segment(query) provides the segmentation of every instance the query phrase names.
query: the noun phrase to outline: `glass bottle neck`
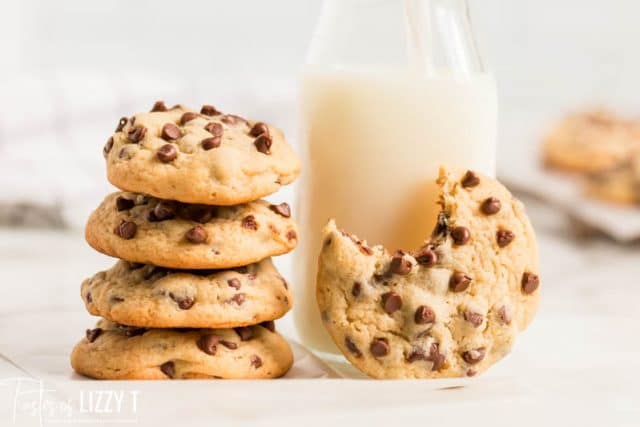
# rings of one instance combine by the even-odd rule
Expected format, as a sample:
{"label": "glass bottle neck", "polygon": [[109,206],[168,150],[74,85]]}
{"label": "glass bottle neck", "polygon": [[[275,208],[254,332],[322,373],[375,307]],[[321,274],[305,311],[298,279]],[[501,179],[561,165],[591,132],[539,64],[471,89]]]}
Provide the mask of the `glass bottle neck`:
{"label": "glass bottle neck", "polygon": [[466,0],[325,0],[308,56],[308,64],[347,68],[398,67],[409,68],[428,75],[441,74],[474,74],[484,72],[484,66],[478,53],[470,22]]}

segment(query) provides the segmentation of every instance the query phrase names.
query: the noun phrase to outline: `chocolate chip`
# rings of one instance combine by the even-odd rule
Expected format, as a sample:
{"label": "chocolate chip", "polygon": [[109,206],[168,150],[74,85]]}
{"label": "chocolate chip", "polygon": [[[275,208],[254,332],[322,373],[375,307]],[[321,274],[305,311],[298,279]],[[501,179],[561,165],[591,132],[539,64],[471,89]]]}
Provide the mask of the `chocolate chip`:
{"label": "chocolate chip", "polygon": [[466,290],[469,286],[472,280],[471,278],[465,274],[460,272],[456,272],[452,274],[450,279],[449,286],[450,290],[454,292],[462,292]]}
{"label": "chocolate chip", "polygon": [[112,149],[114,144],[114,142],[113,137],[110,137],[105,144],[103,148],[103,156],[106,158]]}
{"label": "chocolate chip", "polygon": [[227,114],[228,115],[224,115],[221,119],[222,122],[229,125],[233,125],[241,122],[246,123],[245,119],[239,116],[235,115]]}
{"label": "chocolate chip", "polygon": [[468,377],[472,377],[476,375],[477,373],[477,371],[472,369],[468,369],[466,374]]}
{"label": "chocolate chip", "polygon": [[123,130],[125,125],[128,123],[128,118],[126,117],[121,117],[115,130],[115,132],[119,132]]}
{"label": "chocolate chip", "polygon": [[206,104],[202,106],[200,113],[204,115],[211,116],[219,115],[221,114],[214,106]]}
{"label": "chocolate chip", "polygon": [[87,303],[91,303],[92,301],[92,297],[91,292],[87,292],[86,296],[85,298]]}
{"label": "chocolate chip", "polygon": [[237,290],[241,288],[241,284],[240,280],[236,278],[232,278],[232,279],[227,280],[228,286],[229,286]]}
{"label": "chocolate chip", "polygon": [[112,296],[111,298],[110,296],[109,302],[112,304],[120,303],[125,301],[125,299],[119,296]]}
{"label": "chocolate chip", "polygon": [[436,264],[438,260],[438,256],[436,252],[430,247],[423,247],[415,256],[417,262],[421,265],[427,267],[432,267]]}
{"label": "chocolate chip", "polygon": [[287,232],[286,237],[288,241],[289,241],[293,240],[297,238],[297,233],[293,230],[291,230]]}
{"label": "chocolate chip", "polygon": [[125,336],[130,337],[138,336],[142,335],[147,332],[148,328],[138,327],[133,327],[125,326],[127,327],[123,327],[122,332]]}
{"label": "chocolate chip", "polygon": [[362,353],[357,346],[352,340],[351,338],[347,336],[344,341],[345,345],[345,346],[349,351],[351,353],[357,358],[361,358],[362,357]]}
{"label": "chocolate chip", "polygon": [[97,328],[93,329],[87,329],[86,332],[86,339],[87,339],[89,343],[93,343],[102,333],[104,331],[100,328]]}
{"label": "chocolate chip", "polygon": [[261,367],[263,363],[261,358],[260,357],[256,355],[252,355],[250,359],[251,363],[252,366],[257,369]]}
{"label": "chocolate chip", "polygon": [[405,360],[409,363],[413,363],[417,361],[423,360],[427,360],[427,356],[425,353],[424,349],[418,347],[414,347],[408,355],[406,355]]}
{"label": "chocolate chip", "polygon": [[253,126],[249,132],[249,136],[250,135],[254,137],[257,137],[263,134],[269,135],[269,129],[268,127],[265,123],[259,122]]}
{"label": "chocolate chip", "polygon": [[206,230],[200,225],[196,225],[189,230],[185,233],[185,237],[187,241],[197,244],[204,243],[207,241],[208,234]]}
{"label": "chocolate chip", "polygon": [[477,186],[480,182],[480,180],[478,176],[473,172],[469,170],[470,171],[467,171],[463,178],[462,177],[461,183],[464,188],[468,188]]}
{"label": "chocolate chip", "polygon": [[260,324],[260,325],[271,332],[275,332],[275,325],[274,321],[270,320],[271,321],[265,321],[261,323]]}
{"label": "chocolate chip", "polygon": [[286,218],[288,218],[291,216],[291,212],[290,207],[287,203],[283,202],[283,203],[276,205],[270,205],[269,208],[274,212]]}
{"label": "chocolate chip", "polygon": [[383,308],[386,313],[391,315],[402,307],[402,298],[397,293],[393,292],[388,292],[382,295],[381,303]]}
{"label": "chocolate chip", "polygon": [[416,310],[414,316],[414,320],[416,324],[426,324],[435,322],[436,314],[431,307],[424,305],[420,305]]}
{"label": "chocolate chip", "polygon": [[437,222],[433,230],[431,235],[432,239],[437,240],[445,238],[448,230],[448,218],[444,212],[440,212],[438,215]]}
{"label": "chocolate chip", "polygon": [[500,230],[496,232],[496,239],[498,246],[502,248],[508,246],[515,238],[515,234],[512,232],[508,230]]}
{"label": "chocolate chip", "polygon": [[251,328],[249,327],[236,327],[238,328],[234,328],[234,330],[239,337],[240,337],[241,341],[247,341],[253,338],[253,332]]}
{"label": "chocolate chip", "polygon": [[402,275],[406,275],[410,273],[412,268],[412,263],[410,259],[406,257],[403,252],[398,251],[393,257],[390,264],[390,271],[395,274]]}
{"label": "chocolate chip", "polygon": [[450,234],[453,240],[456,245],[463,245],[467,243],[470,239],[470,233],[467,227],[459,226],[452,229]]}
{"label": "chocolate chip", "polygon": [[412,363],[420,360],[432,362],[431,371],[439,371],[445,364],[445,359],[444,355],[439,352],[439,343],[432,343],[429,350],[429,354],[426,354],[425,349],[418,347],[414,347],[411,352],[407,355],[405,359],[408,363]]}
{"label": "chocolate chip", "polygon": [[484,347],[475,349],[469,350],[462,353],[462,357],[465,362],[469,364],[476,364],[483,360],[484,356],[485,358],[486,351]]}
{"label": "chocolate chip", "polygon": [[183,136],[181,131],[175,124],[171,123],[168,123],[163,126],[161,134],[162,139],[169,141],[175,140]]}
{"label": "chocolate chip", "polygon": [[507,325],[511,324],[512,319],[510,314],[507,310],[507,306],[502,306],[498,311],[498,316],[502,324],[506,324]]}
{"label": "chocolate chip", "polygon": [[245,228],[253,230],[257,230],[258,228],[258,224],[255,219],[254,215],[249,215],[245,217],[242,220],[241,226]]}
{"label": "chocolate chip", "polygon": [[186,297],[182,298],[177,296],[172,293],[169,293],[170,298],[175,301],[178,305],[179,308],[183,310],[187,310],[191,308],[194,304],[195,300],[194,299],[190,297]]}
{"label": "chocolate chip", "polygon": [[238,348],[238,345],[235,343],[230,341],[222,340],[219,342],[225,347],[231,350],[234,350]]}
{"label": "chocolate chip", "polygon": [[165,104],[164,101],[160,100],[158,101],[156,101],[152,107],[151,112],[164,112],[168,110],[168,109]]}
{"label": "chocolate chip", "polygon": [[129,209],[133,208],[135,204],[134,200],[128,199],[121,196],[116,197],[116,207],[117,211],[129,210]]}
{"label": "chocolate chip", "polygon": [[429,355],[427,359],[433,363],[432,367],[432,371],[438,371],[442,369],[445,365],[446,361],[445,356],[439,352],[439,343],[431,343]]}
{"label": "chocolate chip", "polygon": [[166,376],[170,378],[174,378],[175,374],[175,364],[171,360],[160,365],[160,369]]}
{"label": "chocolate chip", "polygon": [[152,218],[156,221],[162,221],[174,218],[177,208],[177,204],[172,201],[159,201],[155,206],[152,212],[153,212]]}
{"label": "chocolate chip", "polygon": [[479,313],[466,310],[463,315],[465,320],[470,323],[475,327],[479,327],[483,322],[483,315]]}
{"label": "chocolate chip", "polygon": [[272,140],[270,136],[265,134],[262,134],[255,139],[254,144],[257,150],[262,153],[267,155],[271,154],[270,147],[271,149],[272,144]]}
{"label": "chocolate chip", "polygon": [[390,349],[388,341],[386,338],[375,338],[370,345],[370,350],[371,354],[375,357],[383,357],[389,354]]}
{"label": "chocolate chip", "polygon": [[206,125],[205,125],[204,129],[210,133],[215,137],[220,137],[223,135],[224,129],[222,125],[218,123],[212,122],[210,122]]}
{"label": "chocolate chip", "polygon": [[539,280],[539,276],[533,273],[525,272],[522,277],[522,282],[521,280],[522,287],[522,291],[526,294],[530,294],[537,290],[540,282]]}
{"label": "chocolate chip", "polygon": [[158,159],[163,162],[166,163],[170,162],[176,159],[178,155],[178,152],[176,148],[173,144],[165,144],[158,149],[156,153]]}
{"label": "chocolate chip", "polygon": [[129,149],[128,151],[127,147],[123,147],[118,154],[118,158],[123,159],[129,160],[130,158]]}
{"label": "chocolate chip", "polygon": [[189,220],[197,222],[203,224],[208,222],[214,217],[217,212],[216,207],[212,206],[202,205],[186,205],[180,212],[180,216],[181,216]]}
{"label": "chocolate chip", "polygon": [[352,289],[351,293],[353,297],[357,297],[356,298],[360,296],[362,289],[362,284],[359,282],[355,282],[352,288]]}
{"label": "chocolate chip", "polygon": [[287,282],[284,278],[280,276],[280,281],[281,279],[284,288],[288,290],[289,286],[288,288],[288,284]]}
{"label": "chocolate chip", "polygon": [[181,116],[180,120],[180,124],[184,126],[184,125],[190,121],[194,120],[194,119],[198,118],[198,114],[197,114],[193,112],[186,112]]}
{"label": "chocolate chip", "polygon": [[245,302],[246,296],[244,293],[237,293],[228,301],[233,302],[240,306]]}
{"label": "chocolate chip", "polygon": [[198,340],[197,343],[198,348],[207,354],[212,355],[216,355],[217,346],[221,339],[221,337],[217,335],[213,334],[202,335]]}
{"label": "chocolate chip", "polygon": [[139,143],[145,137],[147,130],[146,128],[142,126],[137,126],[139,127],[134,127],[130,128],[127,134],[129,140],[133,142],[134,143]]}
{"label": "chocolate chip", "polygon": [[501,208],[501,204],[500,200],[494,197],[490,197],[483,201],[481,205],[481,210],[484,214],[489,215],[493,215],[499,212]]}
{"label": "chocolate chip", "polygon": [[219,136],[213,136],[215,137],[206,138],[201,141],[201,144],[204,150],[211,150],[211,149],[219,147],[221,144],[221,137]]}
{"label": "chocolate chip", "polygon": [[114,233],[118,236],[126,240],[132,239],[136,234],[137,230],[137,226],[134,222],[123,220],[115,227]]}

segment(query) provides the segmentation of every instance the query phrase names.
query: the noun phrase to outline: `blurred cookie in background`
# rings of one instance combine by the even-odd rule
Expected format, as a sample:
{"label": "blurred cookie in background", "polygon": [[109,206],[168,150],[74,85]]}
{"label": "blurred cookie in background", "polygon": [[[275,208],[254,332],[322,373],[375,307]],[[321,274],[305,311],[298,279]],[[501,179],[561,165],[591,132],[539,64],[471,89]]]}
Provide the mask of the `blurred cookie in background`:
{"label": "blurred cookie in background", "polygon": [[584,189],[587,196],[607,202],[617,203],[623,205],[636,205],[640,204],[640,153],[635,153],[632,158],[613,169],[597,173],[589,174],[586,178],[584,184]]}
{"label": "blurred cookie in background", "polygon": [[637,152],[640,148],[640,122],[625,119],[607,110],[597,110],[595,111],[573,114],[566,117],[547,135],[543,142],[543,156],[545,164],[549,167],[570,172],[587,173],[598,173],[616,170],[628,162],[633,152]]}

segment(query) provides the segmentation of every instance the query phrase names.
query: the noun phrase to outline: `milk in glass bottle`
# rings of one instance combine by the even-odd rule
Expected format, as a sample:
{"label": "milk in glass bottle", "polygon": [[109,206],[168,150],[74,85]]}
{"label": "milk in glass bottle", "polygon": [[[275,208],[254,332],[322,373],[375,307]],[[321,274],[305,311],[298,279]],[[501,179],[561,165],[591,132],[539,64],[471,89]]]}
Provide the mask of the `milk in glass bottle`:
{"label": "milk in glass bottle", "polygon": [[304,344],[319,352],[338,352],[323,326],[315,300],[315,280],[322,228],[329,218],[335,218],[338,224],[371,244],[384,244],[389,250],[417,248],[432,230],[437,213],[435,180],[439,166],[472,169],[490,175],[495,175],[497,108],[495,81],[484,67],[476,48],[465,0],[325,0],[301,80],[301,118],[304,165],[297,206],[301,238],[294,265],[297,302],[293,311],[297,329]]}

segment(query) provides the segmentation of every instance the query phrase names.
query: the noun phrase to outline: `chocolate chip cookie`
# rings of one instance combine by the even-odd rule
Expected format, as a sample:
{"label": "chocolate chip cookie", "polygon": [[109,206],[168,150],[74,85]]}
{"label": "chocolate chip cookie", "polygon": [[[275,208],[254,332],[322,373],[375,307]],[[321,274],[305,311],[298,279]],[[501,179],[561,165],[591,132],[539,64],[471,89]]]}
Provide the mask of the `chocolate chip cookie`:
{"label": "chocolate chip cookie", "polygon": [[286,253],[293,249],[298,241],[297,229],[287,204],[270,204],[265,201],[257,201],[235,206],[220,206],[196,205],[158,199],[138,194],[118,192],[107,196],[102,203],[90,216],[85,231],[87,241],[93,248],[103,253],[130,261],[171,268],[192,269],[219,269],[247,265],[268,257]]}
{"label": "chocolate chip cookie", "polygon": [[539,298],[538,255],[534,233],[523,206],[497,181],[470,171],[463,174],[449,174],[442,169],[437,183],[441,188],[440,202],[442,209],[432,236],[422,247],[413,252],[398,251],[391,253],[381,246],[369,247],[365,241],[338,229],[332,220],[325,228],[317,281],[317,301],[324,324],[337,345],[351,363],[366,374],[376,378],[427,378],[472,376],[485,370],[508,353],[518,332],[526,328],[535,314]]}
{"label": "chocolate chip cookie", "polygon": [[276,191],[282,186],[291,183],[300,172],[300,162],[279,129],[264,123],[247,120],[239,116],[222,113],[212,106],[206,105],[197,111],[178,105],[168,109],[162,102],[157,102],[151,112],[134,114],[131,118],[123,117],[119,122],[115,132],[108,140],[103,150],[107,165],[107,174],[110,182],[121,190],[148,194],[160,198],[192,203],[216,205],[233,205],[259,199]]}
{"label": "chocolate chip cookie", "polygon": [[132,326],[161,328],[170,327],[223,328],[251,325],[280,318],[291,308],[292,296],[287,283],[268,258],[255,264],[232,270],[173,270],[119,260],[110,270],[100,272],[82,283],[81,295],[88,312],[115,322]]}
{"label": "chocolate chip cookie", "polygon": [[632,153],[640,150],[640,124],[636,122],[625,120],[611,113],[602,111],[570,115],[553,129],[544,140],[543,153],[545,163],[550,167],[573,172],[596,173],[613,169],[628,160]]}
{"label": "chocolate chip cookie", "polygon": [[285,374],[293,363],[293,356],[287,341],[276,332],[272,322],[254,326],[231,329],[151,329],[122,326],[106,320],[100,320],[94,329],[86,330],[86,336],[75,347],[71,356],[71,366],[80,374],[99,379],[145,379],[197,379],[201,378],[250,379],[276,378]]}
{"label": "chocolate chip cookie", "polygon": [[628,161],[611,170],[587,175],[584,181],[584,188],[587,196],[604,201],[624,205],[636,205],[640,204],[640,152]]}

